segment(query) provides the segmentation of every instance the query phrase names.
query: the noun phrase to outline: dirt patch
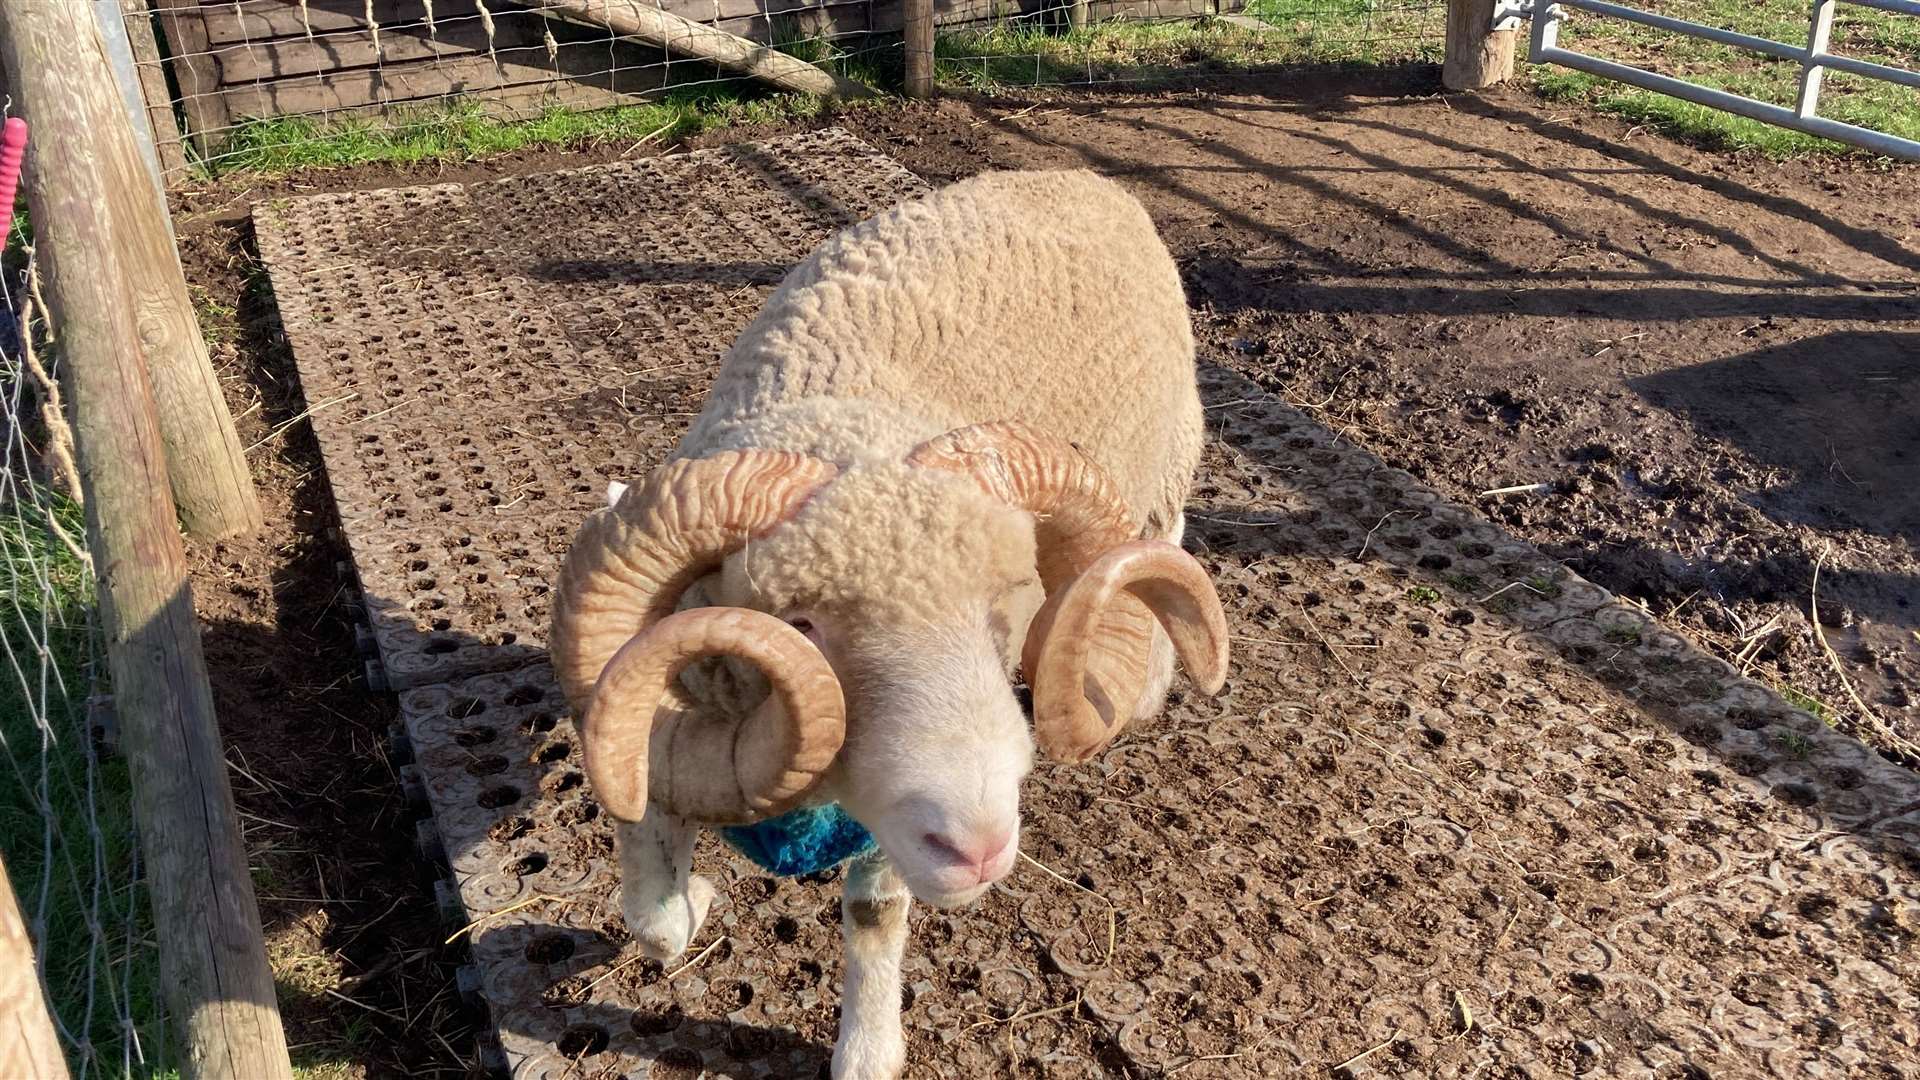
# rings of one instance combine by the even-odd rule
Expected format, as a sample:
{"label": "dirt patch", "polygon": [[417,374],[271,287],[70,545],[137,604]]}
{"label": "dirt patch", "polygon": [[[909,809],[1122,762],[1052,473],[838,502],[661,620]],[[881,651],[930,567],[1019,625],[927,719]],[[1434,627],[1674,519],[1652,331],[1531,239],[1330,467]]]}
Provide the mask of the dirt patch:
{"label": "dirt patch", "polygon": [[[1601,119],[1566,117],[1525,97],[1427,99],[1428,81],[1326,84],[1304,98],[1288,80],[1241,84],[1240,94],[1112,98],[1047,95],[846,114],[839,121],[935,183],[987,168],[1086,164],[1118,176],[1145,199],[1182,262],[1209,353],[1340,433],[1459,500],[1507,484],[1549,482],[1553,492],[1485,501],[1503,524],[1770,680],[1844,709],[1845,694],[1812,640],[1806,615],[1813,563],[1831,541],[1820,604],[1848,675],[1891,725],[1914,737],[1916,571],[1912,485],[1898,486],[1900,435],[1914,431],[1915,214],[1911,170],[1708,156]],[[250,454],[271,519],[263,537],[196,551],[196,588],[223,718],[243,810],[277,824],[252,826],[270,935],[310,988],[286,1000],[292,1039],[308,1057],[379,1077],[472,1068],[471,1021],[454,1007],[450,966],[383,743],[392,699],[357,690],[352,614],[341,605],[332,515],[308,426],[298,422]],[[264,439],[310,404],[300,397],[236,207],[263,195],[561,168],[620,155],[534,155],[446,172],[332,173],[190,195],[181,240],[190,279],[238,315],[208,312],[245,444]],[[1256,874],[1224,853],[1206,870],[1210,886],[1258,896],[1283,883],[1299,906],[1256,905],[1257,919],[1233,931],[1309,955],[1380,920],[1431,918],[1432,895],[1408,885],[1462,855],[1420,843],[1390,857],[1361,845],[1349,869],[1310,869],[1284,850],[1263,854]],[[1661,842],[1585,856],[1578,875],[1538,877],[1518,910],[1564,897],[1574,912],[1616,874],[1652,880],[1678,836],[1748,836],[1749,823],[1676,817],[1640,829]],[[1866,945],[1910,957],[1912,928],[1846,920],[1810,901],[1765,915],[1783,935],[1831,926],[1851,955]],[[1472,1002],[1523,1032],[1596,993],[1575,971],[1564,987],[1528,976],[1493,1003]],[[1294,1016],[1299,990],[1273,978],[1192,1048],[1136,1027],[1140,1046],[1203,1056],[1262,1014]],[[1650,1038],[1632,1019],[1649,1001],[1648,972],[1605,984],[1607,1031],[1561,1050],[1573,1068],[1596,1046]],[[1324,804],[1286,798],[1275,812],[1335,846],[1349,831],[1325,820],[1366,810],[1366,783],[1328,785]],[[1713,797],[1809,740],[1788,730],[1728,756],[1728,768],[1682,772]],[[1723,737],[1679,724],[1669,738],[1617,739],[1615,768]],[[1144,847],[1088,868],[1105,881],[1143,881],[1177,912]],[[1512,915],[1446,921],[1494,901],[1449,893],[1441,922],[1494,942]],[[1407,622],[1410,643],[1455,631],[1461,596],[1438,582],[1430,619]],[[1271,799],[1312,780],[1314,760],[1342,761],[1340,747],[1301,744],[1298,771],[1259,785]],[[1453,1071],[1409,1041],[1369,1059],[1406,1076]],[[1375,1043],[1370,1022],[1301,1036],[1343,1057]],[[1142,973],[1165,960],[1142,922],[1112,960]],[[1404,899],[1390,916],[1329,897],[1363,880]],[[823,986],[815,1020],[794,1030],[816,1047],[831,1036],[831,986]],[[1435,705],[1443,744],[1462,701],[1516,690],[1482,686]],[[1315,987],[1364,1000],[1366,974],[1339,969]],[[1303,653],[1301,694],[1338,674],[1331,660]],[[1503,813],[1552,773],[1492,785]],[[1044,973],[1020,1008],[1070,1003]],[[1126,1048],[1085,1044],[1073,1056],[1106,1066]],[[793,932],[833,940],[816,906]],[[1130,811],[1150,831],[1188,808]],[[1104,950],[1104,922],[1084,927],[1081,951]],[[915,919],[916,939],[942,932],[943,918]],[[739,130],[706,137],[709,144],[769,134]],[[1241,822],[1251,846],[1273,821]],[[1671,922],[1660,930],[1680,947],[1695,945]],[[1122,774],[1113,798],[1138,801]],[[931,964],[953,957],[915,946]]]}

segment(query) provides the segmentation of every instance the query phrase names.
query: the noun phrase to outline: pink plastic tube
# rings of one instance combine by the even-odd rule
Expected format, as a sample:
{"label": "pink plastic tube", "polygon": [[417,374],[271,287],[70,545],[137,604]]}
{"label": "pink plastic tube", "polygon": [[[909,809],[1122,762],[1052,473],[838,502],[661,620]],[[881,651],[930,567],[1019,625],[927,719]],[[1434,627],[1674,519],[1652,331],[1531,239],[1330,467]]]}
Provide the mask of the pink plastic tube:
{"label": "pink plastic tube", "polygon": [[27,138],[27,123],[19,117],[8,117],[0,128],[0,247],[4,247],[11,228],[14,212],[18,182]]}

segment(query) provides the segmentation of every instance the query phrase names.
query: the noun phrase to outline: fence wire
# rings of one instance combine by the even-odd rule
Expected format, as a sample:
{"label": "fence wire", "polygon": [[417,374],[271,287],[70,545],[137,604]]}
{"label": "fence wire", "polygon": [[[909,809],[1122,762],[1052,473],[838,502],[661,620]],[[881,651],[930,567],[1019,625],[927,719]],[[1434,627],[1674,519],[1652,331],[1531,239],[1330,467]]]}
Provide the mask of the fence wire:
{"label": "fence wire", "polygon": [[128,777],[122,762],[99,750],[104,732],[95,730],[104,672],[95,619],[95,594],[71,452],[57,391],[58,344],[45,319],[23,200],[0,264],[0,522],[0,570],[7,594],[0,610],[0,753],[0,849],[18,894],[58,1033],[75,1080],[168,1073],[157,997],[157,960],[140,875]]}
{"label": "fence wire", "polygon": [[[266,160],[315,165],[295,152],[305,143],[346,137],[373,120],[410,126],[424,148],[435,125],[456,126],[479,116],[517,121],[541,117],[553,109],[594,110],[649,101],[684,101],[741,86],[739,75],[667,43],[648,44],[566,18],[532,0],[127,0],[125,24],[134,62],[167,167],[212,170]],[[1145,83],[1190,74],[1218,77],[1283,63],[1437,61],[1444,32],[1444,0],[1083,0],[1081,26],[1070,25],[1068,0],[936,0],[937,72],[945,81],[974,86],[1070,86]],[[606,9],[659,11],[748,39],[870,85],[897,86],[903,61],[900,0],[606,0]]]}

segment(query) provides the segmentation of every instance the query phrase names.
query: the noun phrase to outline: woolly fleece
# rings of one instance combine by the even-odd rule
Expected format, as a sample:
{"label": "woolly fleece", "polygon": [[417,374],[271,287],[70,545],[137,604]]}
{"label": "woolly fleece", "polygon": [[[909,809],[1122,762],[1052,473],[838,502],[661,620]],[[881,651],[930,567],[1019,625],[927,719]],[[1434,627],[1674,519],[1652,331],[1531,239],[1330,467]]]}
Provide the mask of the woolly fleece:
{"label": "woolly fleece", "polygon": [[726,357],[708,402],[679,448],[685,458],[750,446],[812,453],[844,464],[874,457],[898,459],[921,440],[970,423],[1016,419],[1075,443],[1108,472],[1153,536],[1163,536],[1183,507],[1202,450],[1203,425],[1188,312],[1177,268],[1142,207],[1117,184],[1084,171],[986,173],[912,200],[838,234],[790,272]]}
{"label": "woolly fleece", "polygon": [[[682,600],[831,617],[857,641],[848,671],[850,751],[858,738],[868,679],[895,666],[881,640],[895,631],[987,623],[1011,672],[1028,624],[1041,603],[1031,514],[989,498],[965,477],[904,466],[904,456],[923,441],[973,423],[1017,419],[1076,445],[1110,475],[1147,538],[1172,537],[1198,464],[1204,434],[1188,311],[1177,268],[1142,207],[1117,184],[1083,171],[985,174],[912,200],[838,234],[791,271],[726,356],[707,403],[676,452],[683,459],[748,448],[799,452],[837,463],[843,472],[788,520],[735,553]],[[758,674],[726,663],[698,665],[685,676],[695,695],[730,711],[766,692]],[[734,843],[763,866],[782,859],[748,850],[761,840],[742,837]],[[873,637],[873,656],[858,643]]]}

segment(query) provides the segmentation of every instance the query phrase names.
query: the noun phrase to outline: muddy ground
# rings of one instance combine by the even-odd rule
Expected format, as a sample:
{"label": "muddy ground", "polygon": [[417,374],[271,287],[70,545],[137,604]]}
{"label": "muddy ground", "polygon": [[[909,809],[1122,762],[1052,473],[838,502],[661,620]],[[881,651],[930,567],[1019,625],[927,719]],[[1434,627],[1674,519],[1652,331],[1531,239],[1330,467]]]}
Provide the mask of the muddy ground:
{"label": "muddy ground", "polygon": [[[1119,177],[1147,203],[1184,269],[1203,346],[1210,356],[1311,413],[1349,439],[1489,516],[1880,747],[1920,737],[1919,493],[1909,480],[1920,446],[1920,191],[1914,171],[1830,158],[1785,163],[1705,154],[1622,124],[1511,94],[1442,98],[1429,70],[1301,88],[1299,77],[1235,83],[1231,92],[1097,98],[1053,93],[854,112],[834,118],[935,183],[989,168],[1089,166]],[[250,834],[297,1054],[350,1075],[455,1075],[473,1070],[472,1026],[450,986],[457,953],[434,914],[384,742],[393,704],[361,687],[327,487],[270,299],[260,287],[244,207],[270,194],[431,182],[569,167],[619,156],[624,147],[577,154],[532,153],[484,163],[239,180],[182,196],[178,226],[190,280],[200,289],[270,521],[261,538],[196,551],[198,603]],[[1810,620],[1816,566],[1828,656]],[[768,129],[708,135],[705,142],[765,137]],[[1523,484],[1547,488],[1484,498],[1480,492]]]}

